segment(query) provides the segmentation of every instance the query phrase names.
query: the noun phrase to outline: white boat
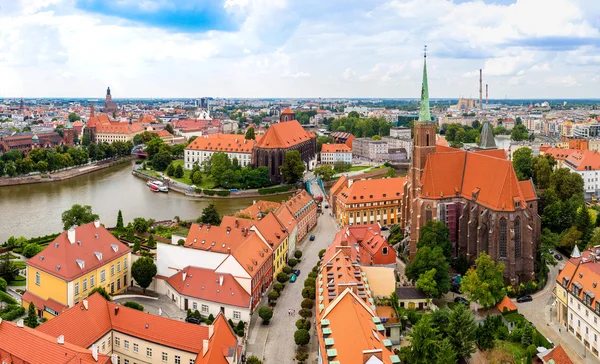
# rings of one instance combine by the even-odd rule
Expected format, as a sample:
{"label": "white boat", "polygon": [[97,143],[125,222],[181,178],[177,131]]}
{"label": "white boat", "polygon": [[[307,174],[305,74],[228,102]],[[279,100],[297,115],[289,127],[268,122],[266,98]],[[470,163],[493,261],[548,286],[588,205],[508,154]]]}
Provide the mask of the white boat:
{"label": "white boat", "polygon": [[169,190],[168,188],[163,182],[159,181],[149,181],[147,182],[147,186],[149,186],[152,191],[157,192],[168,192]]}

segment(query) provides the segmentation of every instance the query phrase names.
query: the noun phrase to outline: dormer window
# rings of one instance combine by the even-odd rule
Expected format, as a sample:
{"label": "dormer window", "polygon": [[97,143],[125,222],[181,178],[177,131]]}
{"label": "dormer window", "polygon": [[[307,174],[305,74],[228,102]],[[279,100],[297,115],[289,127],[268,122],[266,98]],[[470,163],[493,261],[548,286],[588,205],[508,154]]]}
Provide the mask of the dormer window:
{"label": "dormer window", "polygon": [[115,244],[111,244],[111,248],[112,248],[114,252],[118,252],[118,245]]}
{"label": "dormer window", "polygon": [[100,252],[95,251],[94,253],[97,259],[100,261],[102,260],[102,253]]}
{"label": "dormer window", "polygon": [[80,269],[84,269],[85,267],[85,262],[83,260],[77,259],[76,260],[77,264],[79,265]]}

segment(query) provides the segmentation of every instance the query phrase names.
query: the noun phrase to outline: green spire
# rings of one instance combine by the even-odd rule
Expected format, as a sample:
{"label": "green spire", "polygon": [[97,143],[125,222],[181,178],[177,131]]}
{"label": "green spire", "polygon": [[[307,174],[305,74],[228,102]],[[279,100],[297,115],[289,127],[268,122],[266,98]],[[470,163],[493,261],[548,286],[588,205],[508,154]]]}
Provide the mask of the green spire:
{"label": "green spire", "polygon": [[[426,53],[424,55],[424,63],[423,72],[422,87],[420,109],[419,117],[418,121],[425,122],[430,122],[431,120],[430,109],[429,105],[428,82],[427,78],[426,57]],[[426,52],[426,47],[424,51]]]}

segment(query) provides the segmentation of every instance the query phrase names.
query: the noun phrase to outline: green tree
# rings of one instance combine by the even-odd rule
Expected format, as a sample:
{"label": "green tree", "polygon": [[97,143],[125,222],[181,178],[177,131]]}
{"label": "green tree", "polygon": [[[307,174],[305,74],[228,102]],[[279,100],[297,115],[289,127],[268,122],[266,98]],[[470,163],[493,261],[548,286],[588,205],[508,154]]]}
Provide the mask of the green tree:
{"label": "green tree", "polygon": [[134,218],[133,227],[134,231],[138,233],[144,233],[148,231],[149,225],[148,221],[144,218],[138,217],[139,218]]}
{"label": "green tree", "polygon": [[294,334],[294,340],[297,346],[303,346],[307,345],[310,341],[310,333],[305,329],[298,329]]}
{"label": "green tree", "polygon": [[254,140],[255,138],[255,131],[253,127],[249,127],[251,128],[248,128],[245,134],[245,139],[250,140]]}
{"label": "green tree", "polygon": [[432,321],[431,324],[433,328],[437,330],[442,337],[446,337],[452,334],[449,330],[450,316],[450,310],[446,309],[439,309],[431,312],[431,317]]}
{"label": "green tree", "polygon": [[451,344],[457,356],[464,359],[469,359],[475,350],[474,345],[476,338],[476,332],[477,326],[472,315],[466,308],[464,305],[456,305],[450,313],[448,331],[450,333],[449,338]]}
{"label": "green tree", "polygon": [[286,182],[290,183],[294,183],[301,179],[303,175],[305,168],[304,162],[302,161],[300,153],[296,149],[291,151],[287,151],[285,154],[284,162],[282,166],[280,166],[280,170],[284,177]]}
{"label": "green tree", "polygon": [[30,243],[25,246],[22,251],[23,256],[27,258],[32,258],[44,249],[43,247],[35,243]]}
{"label": "green tree", "polygon": [[210,162],[210,173],[217,184],[221,187],[227,180],[227,171],[233,172],[232,169],[232,164],[228,156],[223,152],[217,152],[212,155]]}
{"label": "green tree", "polygon": [[503,274],[506,266],[501,262],[496,263],[483,251],[475,261],[476,268],[471,268],[462,280],[461,287],[470,299],[476,301],[485,308],[489,308],[493,306],[503,298],[506,294],[504,283]]}
{"label": "green tree", "polygon": [[202,173],[198,170],[194,172],[193,172],[191,176],[191,180],[193,184],[198,185],[200,185],[202,182]]}
{"label": "green tree", "polygon": [[179,164],[175,170],[174,176],[176,177],[174,178],[182,178],[184,176],[184,172],[181,164]]}
{"label": "green tree", "polygon": [[488,315],[485,320],[483,324],[478,325],[476,334],[477,338],[476,342],[478,346],[481,350],[489,350],[493,348],[495,343],[494,342],[494,336],[495,326],[491,323],[492,318]]}
{"label": "green tree", "polygon": [[112,299],[111,297],[104,287],[96,287],[90,291],[89,296],[90,296],[95,293],[97,293],[102,296],[102,297],[108,301],[111,301]]}
{"label": "green tree", "polygon": [[8,284],[4,278],[0,277],[0,291],[1,291],[5,292],[7,288]]}
{"label": "green tree", "polygon": [[152,161],[152,166],[155,170],[159,171],[163,171],[168,168],[168,167],[171,163],[172,159],[171,154],[167,152],[161,151],[153,156],[151,159]]}
{"label": "green tree", "polygon": [[71,112],[68,116],[69,121],[72,123],[81,119],[75,112]]}
{"label": "green tree", "polygon": [[130,301],[123,303],[123,306],[127,307],[140,311],[144,311],[144,306],[136,302]]}
{"label": "green tree", "polygon": [[119,209],[118,214],[116,228],[117,230],[122,231],[124,228],[124,224],[123,220],[122,211],[120,210]]}
{"label": "green tree", "polygon": [[27,317],[24,320],[24,324],[29,327],[31,328],[35,328],[40,325],[39,324],[38,318],[36,314],[36,309],[32,301],[29,304]]}
{"label": "green tree", "polygon": [[437,351],[435,364],[457,364],[457,355],[453,347],[450,343],[449,339],[440,340],[437,346]]}
{"label": "green tree", "polygon": [[590,215],[590,210],[584,202],[580,208],[577,214],[575,222],[578,230],[582,233],[581,236],[579,249],[584,249],[591,237],[594,228],[594,224]]}
{"label": "green tree", "polygon": [[72,226],[78,226],[86,224],[94,221],[100,218],[98,215],[93,213],[91,206],[87,205],[83,205],[75,204],[70,209],[63,212],[61,216],[63,224],[63,229],[68,230]]}
{"label": "green tree", "polygon": [[134,253],[139,252],[141,249],[141,244],[139,239],[137,238],[135,238],[134,241],[133,249],[132,249]]}
{"label": "green tree", "polygon": [[156,243],[155,242],[154,238],[152,234],[150,234],[147,241],[147,246],[150,248],[155,248]]}
{"label": "green tree", "polygon": [[14,280],[18,276],[19,270],[9,258],[9,254],[4,254],[0,256],[0,278],[3,278],[6,282],[10,282]]}
{"label": "green tree", "polygon": [[582,234],[577,228],[576,226],[573,226],[565,232],[562,235],[560,239],[559,245],[570,251],[574,248],[575,244],[576,244],[581,241]]}
{"label": "green tree", "polygon": [[468,270],[470,266],[470,265],[465,255],[461,254],[460,254],[457,259],[453,263],[453,267],[456,271],[457,273],[461,275],[465,275]]}
{"label": "green tree", "polygon": [[220,216],[214,203],[210,203],[208,206],[203,209],[201,217],[200,217],[198,222],[201,222],[205,224],[218,225],[221,223],[221,216]]}
{"label": "green tree", "polygon": [[413,364],[426,364],[435,363],[437,358],[437,350],[439,335],[435,329],[431,325],[431,319],[429,315],[425,315],[413,326],[413,330],[409,340],[411,344],[410,348],[406,353],[406,358],[402,361]]}
{"label": "green tree", "polygon": [[520,141],[527,140],[529,137],[529,133],[527,129],[524,125],[520,124],[517,124],[512,130],[511,135],[511,139],[514,141]]}
{"label": "green tree", "polygon": [[420,275],[416,283],[416,287],[425,293],[429,297],[439,297],[439,292],[437,288],[437,283],[435,277],[437,271],[434,267],[428,271]]}
{"label": "green tree", "polygon": [[165,130],[169,132],[171,134],[175,134],[174,130],[171,124],[169,123],[165,126]]}
{"label": "green tree", "polygon": [[258,313],[260,318],[263,320],[263,323],[268,324],[268,323],[271,319],[273,316],[273,310],[267,306],[261,306]]}
{"label": "green tree", "polygon": [[567,200],[574,196],[578,197],[583,202],[584,184],[583,178],[577,173],[572,173],[568,168],[559,168],[550,176],[550,188],[554,190],[559,200]]}
{"label": "green tree", "polygon": [[334,168],[330,165],[323,165],[314,169],[314,174],[319,177],[326,181],[328,181],[332,179],[335,173]]}
{"label": "green tree", "polygon": [[543,157],[539,157],[533,158],[532,163],[532,170],[533,180],[536,185],[539,189],[547,189],[550,185],[550,180],[552,173],[552,162],[553,158],[548,155],[550,158]]}
{"label": "green tree", "polygon": [[531,325],[527,322],[524,325],[523,329],[523,333],[521,339],[521,343],[523,347],[527,347],[533,343],[533,329]]}
{"label": "green tree", "polygon": [[439,296],[440,295],[446,293],[450,290],[450,277],[448,272],[449,266],[446,255],[445,257],[441,247],[432,248],[429,246],[424,246],[418,250],[413,262],[407,264],[405,271],[406,276],[412,281],[416,282],[422,274],[434,268],[436,269],[435,279]]}
{"label": "green tree", "polygon": [[145,294],[146,289],[151,283],[157,272],[157,268],[152,258],[146,257],[141,257],[132,264],[131,269],[131,273],[133,278],[139,286],[143,288]]}
{"label": "green tree", "polygon": [[175,174],[175,168],[173,163],[170,163],[165,172],[168,175],[166,176],[173,177]]}
{"label": "green tree", "polygon": [[442,248],[444,256],[451,257],[452,244],[449,238],[449,230],[444,222],[430,220],[425,225],[421,227],[417,247],[419,249],[426,246],[433,248],[438,247]]}
{"label": "green tree", "polygon": [[528,147],[523,147],[516,150],[513,155],[513,166],[518,179],[521,181],[529,179],[532,177],[532,150]]}

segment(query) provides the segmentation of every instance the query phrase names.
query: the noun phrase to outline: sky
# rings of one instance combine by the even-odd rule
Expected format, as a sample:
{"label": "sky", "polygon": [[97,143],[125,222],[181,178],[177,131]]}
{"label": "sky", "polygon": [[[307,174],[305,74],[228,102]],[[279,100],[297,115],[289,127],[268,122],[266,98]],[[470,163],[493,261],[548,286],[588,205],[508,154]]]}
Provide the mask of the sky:
{"label": "sky", "polygon": [[103,98],[108,85],[114,98],[190,97],[293,98],[341,97],[378,98],[419,98],[424,50],[426,44],[430,98],[479,97],[479,69],[483,69],[484,88],[489,83],[489,99],[520,98],[543,99],[600,98],[600,1],[594,0],[104,0],[0,0],[0,97],[68,97]]}

